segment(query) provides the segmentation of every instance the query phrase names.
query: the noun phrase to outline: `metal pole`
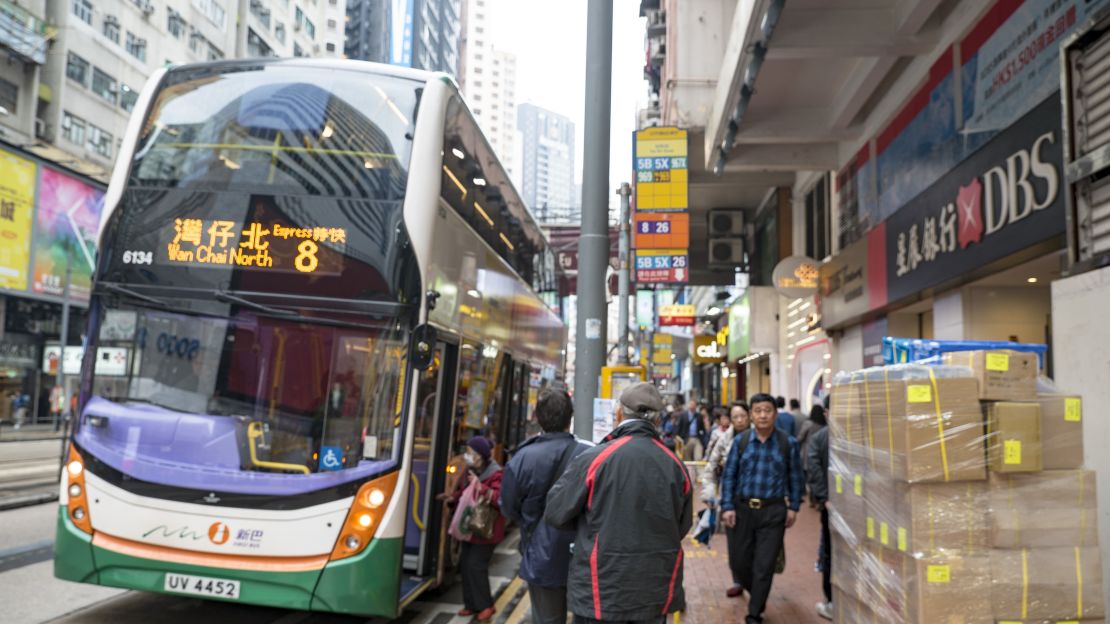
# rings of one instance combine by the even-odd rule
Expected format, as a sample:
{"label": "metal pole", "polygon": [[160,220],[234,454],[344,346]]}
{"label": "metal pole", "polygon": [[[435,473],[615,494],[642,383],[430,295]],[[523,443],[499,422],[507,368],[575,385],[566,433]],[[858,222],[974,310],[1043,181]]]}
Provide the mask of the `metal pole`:
{"label": "metal pole", "polygon": [[651,313],[652,319],[652,324],[644,335],[647,341],[647,351],[648,355],[646,364],[647,374],[648,381],[654,381],[654,356],[655,346],[654,333],[658,327],[658,321],[656,313],[656,302],[657,291],[651,290],[651,299],[652,309]]}
{"label": "metal pole", "polygon": [[619,363],[623,365],[629,365],[629,297],[630,275],[630,205],[631,189],[629,183],[622,183],[616,193],[621,197],[620,204],[620,219],[618,293],[618,319],[620,329],[618,347]]}
{"label": "metal pole", "polygon": [[576,354],[574,388],[575,410],[579,417],[574,419],[574,433],[584,439],[592,439],[593,400],[599,396],[599,377],[606,353],[606,306],[605,279],[609,253],[608,222],[608,202],[612,60],[612,36],[613,6],[611,0],[589,0],[587,18],[587,42],[582,207],[578,265],[577,292]]}
{"label": "metal pole", "polygon": [[[60,332],[60,352],[56,377],[56,386],[60,389],[63,410],[68,404],[65,397],[64,374],[64,366],[69,322],[70,304],[69,299],[72,271],[72,257],[71,250],[67,244],[65,248],[67,258],[62,300],[62,316]],[[61,411],[54,412],[53,424],[55,432],[60,428]],[[52,413],[55,406],[51,406]]]}

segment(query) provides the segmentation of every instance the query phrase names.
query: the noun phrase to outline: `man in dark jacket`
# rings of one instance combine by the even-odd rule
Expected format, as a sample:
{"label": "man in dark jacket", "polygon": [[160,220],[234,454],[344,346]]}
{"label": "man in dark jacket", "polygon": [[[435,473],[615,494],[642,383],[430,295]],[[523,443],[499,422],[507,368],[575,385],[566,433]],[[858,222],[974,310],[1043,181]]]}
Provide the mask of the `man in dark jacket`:
{"label": "man in dark jacket", "polygon": [[669,613],[684,610],[682,539],[692,526],[692,483],[684,465],[664,446],[651,420],[663,409],[662,397],[653,385],[643,381],[626,389],[619,399],[614,418],[617,427],[599,444],[576,458],[548,495],[545,519],[554,526],[577,530],[568,583],[568,602],[576,622],[658,622]]}
{"label": "man in dark jacket", "polygon": [[501,511],[504,516],[516,521],[521,528],[520,548],[522,557],[519,574],[527,583],[532,606],[533,622],[537,624],[565,624],[567,611],[566,589],[574,532],[555,529],[543,519],[548,492],[573,458],[588,448],[568,432],[573,413],[572,400],[563,389],[548,389],[541,392],[536,403],[535,416],[544,433],[523,443],[505,468],[501,486]]}

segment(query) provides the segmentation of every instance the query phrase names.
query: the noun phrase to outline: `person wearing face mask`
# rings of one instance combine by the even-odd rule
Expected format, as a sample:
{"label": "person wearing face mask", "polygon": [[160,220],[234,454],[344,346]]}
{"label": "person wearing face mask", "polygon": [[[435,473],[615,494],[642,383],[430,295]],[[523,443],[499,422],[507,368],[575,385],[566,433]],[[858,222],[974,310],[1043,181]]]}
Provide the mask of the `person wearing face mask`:
{"label": "person wearing face mask", "polygon": [[[505,518],[498,512],[492,535],[488,540],[473,536],[462,543],[459,565],[463,591],[464,608],[457,613],[461,616],[477,615],[479,621],[489,620],[495,612],[489,579],[489,567],[496,545],[504,539]],[[467,480],[465,485],[460,482],[460,488],[464,488],[477,481],[480,495],[489,499],[498,511],[503,470],[499,464],[491,458],[492,445],[485,437],[475,436],[468,440],[464,456],[467,466]],[[463,495],[461,489],[452,496],[456,501]]]}
{"label": "person wearing face mask", "polygon": [[[716,507],[719,503],[719,483],[731,448],[737,436],[742,435],[750,429],[751,419],[748,405],[742,401],[732,402],[729,410],[730,426],[717,441],[709,455],[706,466],[702,473],[702,499],[707,506]],[[741,596],[744,590],[737,568],[732,559],[734,531],[726,531],[726,538],[729,546],[730,566],[733,582],[726,592],[726,597],[733,598]]]}

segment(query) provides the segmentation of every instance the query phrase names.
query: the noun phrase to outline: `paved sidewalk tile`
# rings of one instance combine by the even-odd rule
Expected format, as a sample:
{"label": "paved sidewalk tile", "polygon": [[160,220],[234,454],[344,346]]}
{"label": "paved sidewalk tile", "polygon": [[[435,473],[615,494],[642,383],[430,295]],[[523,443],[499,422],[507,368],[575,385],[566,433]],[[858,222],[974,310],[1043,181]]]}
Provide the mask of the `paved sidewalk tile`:
{"label": "paved sidewalk tile", "polygon": [[[815,613],[814,604],[823,599],[820,574],[815,571],[815,562],[820,536],[820,515],[814,510],[804,506],[794,527],[786,532],[787,565],[784,573],[775,577],[764,619],[766,624],[813,624],[827,622]],[[731,584],[731,576],[728,568],[726,542],[724,534],[716,534],[707,548],[688,539],[684,540],[685,560],[684,574],[687,610],[681,617],[681,622],[689,624],[722,624],[743,623],[747,612],[747,598],[727,598],[724,593]]]}

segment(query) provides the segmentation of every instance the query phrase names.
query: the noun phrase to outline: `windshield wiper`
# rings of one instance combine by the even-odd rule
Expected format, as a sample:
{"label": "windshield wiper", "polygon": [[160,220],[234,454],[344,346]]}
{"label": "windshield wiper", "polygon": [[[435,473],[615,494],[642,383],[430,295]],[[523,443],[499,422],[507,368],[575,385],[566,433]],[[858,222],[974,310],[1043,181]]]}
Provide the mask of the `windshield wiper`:
{"label": "windshield wiper", "polygon": [[98,282],[96,286],[116,294],[121,295],[166,309],[171,308],[170,304],[164,301],[148,295],[143,294],[115,283],[109,282]]}
{"label": "windshield wiper", "polygon": [[224,302],[232,303],[264,313],[282,316],[289,316],[296,315],[294,311],[280,309],[256,302],[234,295],[222,290],[217,290],[214,294],[215,298]]}

